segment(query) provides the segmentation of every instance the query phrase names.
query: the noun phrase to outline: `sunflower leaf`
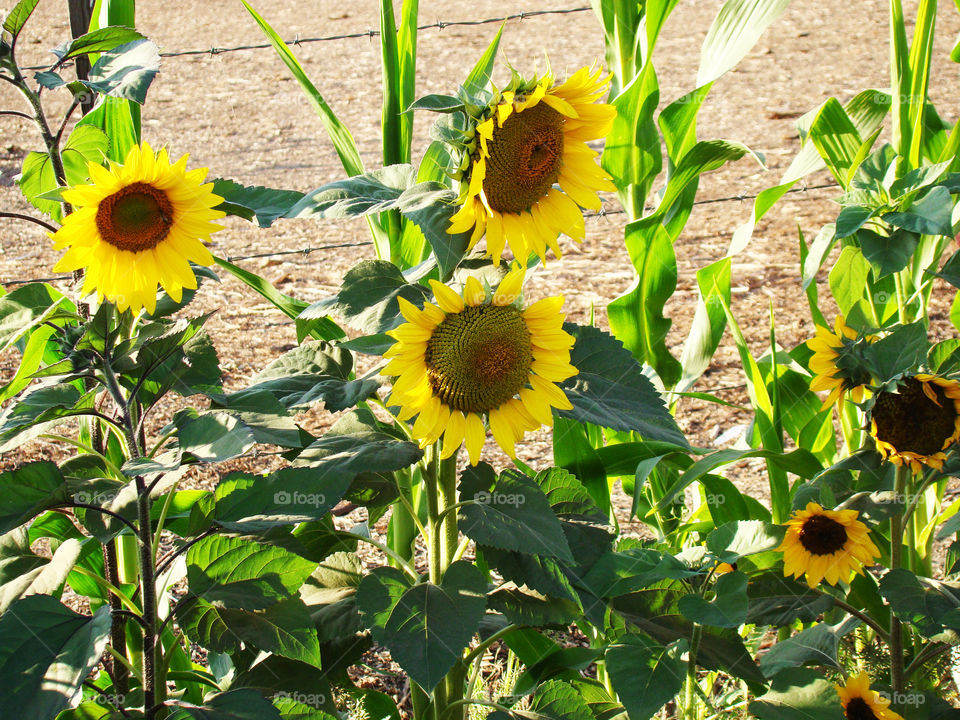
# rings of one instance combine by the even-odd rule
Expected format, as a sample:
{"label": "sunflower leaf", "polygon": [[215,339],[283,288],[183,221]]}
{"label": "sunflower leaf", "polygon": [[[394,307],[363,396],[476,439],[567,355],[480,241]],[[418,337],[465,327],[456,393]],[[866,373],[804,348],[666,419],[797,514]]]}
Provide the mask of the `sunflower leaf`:
{"label": "sunflower leaf", "polygon": [[641,366],[619,340],[595,327],[586,327],[565,323],[563,328],[576,338],[569,362],[580,370],[578,374],[566,380],[560,387],[573,405],[573,409],[558,411],[560,416],[617,430],[635,431],[646,439],[664,441],[687,447],[688,443],[652,383],[644,374]]}
{"label": "sunflower leaf", "polygon": [[276,219],[282,217],[305,196],[297,191],[268,188],[261,186],[244,186],[231,180],[219,178],[212,181],[214,185],[213,192],[225,200],[216,209],[222,210],[228,214],[241,217],[250,221],[256,220],[261,228],[270,227]]}
{"label": "sunflower leaf", "polygon": [[383,583],[383,575],[368,575],[361,583],[357,593],[357,603],[363,613],[374,617],[374,627],[398,664],[426,691],[431,692],[457,661],[478,627],[486,608],[486,579],[474,565],[461,561],[449,565],[440,584],[422,583],[403,591],[401,581],[393,577],[389,586]]}
{"label": "sunflower leaf", "polygon": [[7,717],[52,718],[70,705],[73,698],[79,693],[82,683],[97,663],[106,645],[111,628],[110,608],[104,605],[91,617],[77,614],[49,595],[37,594],[18,600],[0,618],[0,673],[4,678],[4,691],[0,700],[0,715]]}
{"label": "sunflower leaf", "polygon": [[90,71],[88,80],[82,81],[85,86],[104,95],[127,99],[140,104],[144,104],[149,87],[160,68],[160,58],[157,46],[146,39],[141,39],[118,46],[111,50],[102,54]]}
{"label": "sunflower leaf", "polygon": [[822,622],[804,630],[792,637],[776,643],[759,661],[761,671],[769,678],[788,668],[798,667],[811,663],[840,670],[842,668],[837,659],[837,654],[840,641],[843,637],[861,624],[860,619],[851,617],[835,625]]}
{"label": "sunflower leaf", "polygon": [[493,469],[484,462],[463,472],[459,487],[460,496],[466,501],[473,500],[460,508],[458,521],[464,534],[482,545],[559,559],[572,563],[573,559],[559,520],[554,513],[546,496],[536,481],[517,472],[507,471],[495,479]]}
{"label": "sunflower leaf", "polygon": [[649,719],[677,694],[683,686],[686,668],[680,656],[687,648],[687,641],[681,638],[665,646],[637,634],[630,634],[607,648],[605,659],[613,686],[628,712],[631,720]]}
{"label": "sunflower leaf", "polygon": [[678,609],[686,618],[696,623],[715,627],[734,628],[738,627],[746,621],[748,607],[747,586],[747,576],[741,572],[732,572],[720,576],[716,584],[716,598],[712,601],[708,601],[695,592],[678,599]]}
{"label": "sunflower leaf", "polygon": [[814,717],[820,720],[843,720],[846,716],[837,696],[833,683],[823,678],[822,673],[812,668],[793,668],[780,672],[773,678],[767,693],[748,704],[750,714],[763,720],[809,720]]}
{"label": "sunflower leaf", "polygon": [[[168,701],[168,705],[178,708],[168,715],[168,720],[280,720],[284,717],[274,705],[257,690],[246,688],[239,688],[206,697],[202,706],[195,705],[179,699]],[[317,716],[322,718],[323,714],[317,713]]]}

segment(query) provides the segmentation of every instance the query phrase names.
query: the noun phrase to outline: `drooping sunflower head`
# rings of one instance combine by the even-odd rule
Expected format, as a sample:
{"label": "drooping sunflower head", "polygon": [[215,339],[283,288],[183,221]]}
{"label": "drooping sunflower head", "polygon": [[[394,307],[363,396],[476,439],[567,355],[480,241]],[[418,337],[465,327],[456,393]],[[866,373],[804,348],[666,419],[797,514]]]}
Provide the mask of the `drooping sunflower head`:
{"label": "drooping sunflower head", "polygon": [[848,391],[853,402],[863,402],[867,387],[872,381],[869,371],[865,369],[862,352],[866,344],[878,339],[873,335],[861,336],[854,330],[846,326],[843,315],[836,317],[833,333],[826,327],[818,327],[814,338],[806,342],[814,353],[809,362],[810,370],[815,374],[810,386],[812,391],[830,390],[829,394],[822,406],[824,410],[835,403],[840,405]]}
{"label": "drooping sunflower head", "polygon": [[848,677],[844,685],[835,684],[835,688],[839,696],[847,720],[904,720],[902,716],[889,709],[890,700],[883,697],[877,692],[870,689],[870,679],[866,672],[862,672],[857,675]]}
{"label": "drooping sunflower head", "polygon": [[63,226],[53,235],[54,249],[67,251],[53,269],[59,273],[85,269],[83,295],[96,291],[101,302],[105,299],[117,305],[119,310],[155,312],[158,284],[177,302],[181,301],[183,288],[196,289],[197,281],[189,262],[210,266],[214,260],[202,241],[223,226],[210,222],[224,216],[224,212],[213,209],[224,200],[212,192],[213,184],[202,184],[208,169],[186,170],[187,155],[172,164],[165,149],[155,153],[147,143],[131,148],[122,165],[111,162],[109,169],[93,162],[87,165],[92,183],[63,191],[63,199],[75,208],[64,220]]}
{"label": "drooping sunflower head", "polygon": [[946,458],[945,451],[960,438],[960,382],[921,373],[901,379],[892,389],[879,391],[870,413],[870,434],[874,438],[878,452],[886,459],[898,466],[907,463],[914,473],[920,472],[923,464],[940,470]]}
{"label": "drooping sunflower head", "polygon": [[784,552],[784,575],[799,578],[804,576],[811,589],[824,579],[832,585],[849,580],[854,572],[863,574],[863,564],[870,564],[881,554],[869,537],[869,531],[864,523],[858,520],[858,512],[854,510],[826,510],[816,503],[811,502],[802,510],[795,511],[787,523],[787,530],[783,541],[776,551]]}
{"label": "drooping sunflower head", "polygon": [[579,372],[569,363],[574,338],[563,330],[562,297],[545,298],[524,309],[518,302],[525,271],[518,266],[508,273],[494,292],[487,290],[474,276],[467,279],[462,294],[436,281],[431,281],[437,305],[427,302],[422,310],[400,297],[400,309],[407,322],[387,333],[397,341],[384,355],[391,359],[382,373],[395,376],[391,400],[400,407],[400,420],[416,417],[412,431],[423,448],[443,437],[441,457],[450,457],[465,441],[472,465],[477,463],[485,438],[484,417],[500,447],[512,458],[515,444],[527,432],[543,425],[552,426],[552,408],[571,409],[571,403],[557,384]]}
{"label": "drooping sunflower head", "polygon": [[530,251],[544,260],[548,245],[558,257],[562,254],[556,238],[561,232],[580,242],[586,237],[581,207],[596,210],[602,206],[596,192],[615,190],[609,178],[596,162],[597,153],[585,144],[610,132],[616,112],[611,105],[596,102],[607,90],[610,77],[584,67],[558,86],[551,74],[527,81],[515,75],[508,88],[496,92],[490,103],[480,109],[480,116],[470,118],[472,126],[466,133],[473,140],[464,147],[461,165],[459,209],[452,218],[448,233],[472,232],[469,244],[471,249],[486,232],[488,253],[497,265],[507,244],[517,259],[525,259]]}

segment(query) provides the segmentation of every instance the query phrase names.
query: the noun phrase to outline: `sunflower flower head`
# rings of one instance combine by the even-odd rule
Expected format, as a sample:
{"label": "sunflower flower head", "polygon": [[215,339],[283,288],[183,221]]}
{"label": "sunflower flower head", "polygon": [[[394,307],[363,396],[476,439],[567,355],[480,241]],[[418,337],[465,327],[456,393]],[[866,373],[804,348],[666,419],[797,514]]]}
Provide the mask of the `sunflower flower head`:
{"label": "sunflower flower head", "polygon": [[515,258],[524,259],[533,251],[543,262],[548,245],[559,258],[562,254],[556,238],[561,232],[580,242],[586,237],[581,207],[594,210],[602,208],[596,192],[616,190],[607,175],[596,162],[597,153],[585,143],[609,134],[616,112],[612,105],[597,102],[609,87],[609,75],[584,67],[558,85],[551,73],[528,81],[515,74],[508,88],[495,92],[488,105],[478,108],[479,116],[471,116],[461,162],[459,206],[446,232],[454,234],[472,231],[468,248],[472,248],[486,232],[488,254],[498,266],[505,246],[509,245]]}
{"label": "sunflower flower head", "polygon": [[816,503],[811,502],[802,510],[795,511],[787,523],[787,530],[783,541],[776,551],[784,552],[784,575],[798,578],[805,576],[809,587],[814,588],[825,578],[830,585],[835,585],[840,581],[849,581],[855,571],[862,574],[864,565],[872,563],[881,554],[869,537],[869,531],[865,524],[858,520],[858,512],[854,510],[826,510]]}
{"label": "sunflower flower head", "polygon": [[823,410],[834,404],[842,404],[845,394],[849,393],[852,400],[858,403],[863,401],[866,393],[866,387],[872,380],[870,374],[865,368],[862,352],[867,344],[875,341],[877,337],[872,335],[862,336],[846,325],[844,317],[840,315],[836,318],[833,332],[823,327],[817,327],[816,336],[806,343],[814,353],[809,362],[810,370],[815,374],[810,386],[812,391],[830,390],[829,394],[822,406]]}
{"label": "sunflower flower head", "polygon": [[870,413],[870,433],[874,440],[878,451],[883,457],[899,467],[906,463],[914,473],[920,472],[923,464],[940,470],[946,458],[945,451],[960,438],[960,382],[923,373],[900,379],[893,389],[879,391]]}
{"label": "sunflower flower head", "polygon": [[443,437],[441,458],[450,457],[465,441],[471,464],[476,465],[485,439],[485,417],[498,445],[513,459],[515,443],[527,432],[552,423],[552,408],[572,409],[570,401],[557,384],[579,372],[569,361],[574,338],[563,330],[562,297],[545,298],[523,309],[518,302],[524,278],[524,268],[514,267],[492,293],[474,277],[467,278],[462,294],[436,281],[431,282],[437,305],[427,302],[422,310],[400,297],[400,309],[407,322],[387,333],[397,341],[384,355],[391,360],[382,372],[396,377],[392,392],[392,402],[400,407],[400,420],[416,418],[411,431],[423,448]]}
{"label": "sunflower flower head", "polygon": [[63,199],[75,208],[64,220],[63,225],[52,237],[55,250],[67,250],[53,269],[59,273],[85,269],[83,296],[96,290],[99,301],[109,300],[122,312],[128,308],[135,313],[144,307],[151,315],[155,310],[158,284],[177,302],[181,302],[183,288],[197,289],[197,280],[189,262],[206,265],[213,264],[213,257],[202,242],[223,227],[212,222],[226,214],[214,208],[224,200],[212,192],[213,184],[202,184],[208,169],[186,170],[187,155],[172,164],[165,149],[155,153],[147,143],[131,148],[122,165],[111,162],[109,169],[91,161],[88,166],[91,183],[63,191]]}
{"label": "sunflower flower head", "polygon": [[861,672],[857,675],[848,677],[844,685],[835,684],[834,686],[842,704],[845,716],[849,720],[904,720],[902,716],[889,709],[890,700],[883,697],[877,692],[870,689],[870,680],[866,672]]}

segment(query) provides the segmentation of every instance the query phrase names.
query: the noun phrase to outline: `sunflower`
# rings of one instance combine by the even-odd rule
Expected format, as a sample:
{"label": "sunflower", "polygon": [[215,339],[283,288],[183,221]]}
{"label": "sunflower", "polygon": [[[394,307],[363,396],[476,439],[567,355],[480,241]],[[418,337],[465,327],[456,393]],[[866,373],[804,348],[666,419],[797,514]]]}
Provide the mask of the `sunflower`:
{"label": "sunflower", "polygon": [[144,307],[152,314],[155,309],[158,283],[176,303],[181,301],[183,288],[196,289],[197,280],[188,262],[204,265],[213,264],[213,257],[201,241],[223,227],[209,221],[224,217],[225,212],[212,209],[224,201],[212,192],[213,184],[202,184],[207,172],[206,168],[186,170],[187,155],[171,165],[165,148],[155,154],[147,143],[131,148],[122,165],[111,162],[109,169],[92,162],[87,165],[92,183],[63,191],[63,199],[75,208],[65,219],[63,225],[52,237],[55,250],[68,250],[53,269],[59,273],[86,269],[82,295],[96,290],[100,302],[106,299],[123,311],[129,308],[135,313]]}
{"label": "sunflower", "polygon": [[946,457],[944,451],[960,438],[960,382],[921,373],[899,381],[896,391],[881,391],[877,396],[871,412],[871,436],[875,439],[877,449],[883,457],[898,466],[906,462],[914,473],[920,472],[922,463],[940,470]]}
{"label": "sunflower", "polygon": [[881,554],[869,537],[869,531],[864,523],[858,520],[857,510],[824,510],[818,503],[809,502],[805,510],[796,510],[788,521],[785,538],[777,550],[784,553],[784,575],[799,578],[804,575],[809,586],[813,589],[824,577],[831,586],[841,580],[848,581],[853,572],[862,573],[864,564],[870,564]]}
{"label": "sunflower", "polygon": [[[814,338],[807,341],[807,345],[814,353],[809,362],[809,368],[815,375],[810,385],[812,391],[830,390],[821,408],[825,409],[836,403],[841,404],[847,391],[854,402],[862,402],[866,393],[865,385],[869,384],[872,379],[859,360],[858,355],[863,346],[860,337],[856,331],[846,326],[843,315],[836,317],[833,333],[828,328],[818,327]],[[861,339],[873,343],[878,337],[869,335]]]}
{"label": "sunflower", "polygon": [[382,373],[397,376],[393,386],[393,402],[401,407],[399,418],[405,421],[419,414],[411,431],[423,448],[443,437],[441,459],[451,456],[465,440],[471,464],[476,465],[485,440],[484,415],[497,443],[513,459],[515,443],[527,432],[552,423],[552,408],[569,409],[573,406],[557,384],[579,372],[569,361],[574,338],[563,330],[562,296],[543,299],[522,310],[517,303],[524,277],[524,268],[516,267],[507,274],[494,293],[489,293],[474,276],[467,279],[462,295],[436,281],[430,280],[437,304],[425,303],[423,311],[399,297],[400,309],[407,322],[387,333],[397,341],[384,355],[391,359]]}
{"label": "sunflower", "polygon": [[447,232],[453,234],[472,230],[468,248],[472,248],[486,231],[488,253],[498,266],[505,244],[509,244],[515,258],[526,258],[531,250],[544,261],[547,245],[560,257],[562,253],[556,239],[561,232],[580,242],[586,237],[581,207],[599,211],[601,204],[596,191],[615,191],[608,175],[596,164],[597,153],[585,144],[590,140],[601,138],[610,132],[616,112],[612,105],[595,102],[607,91],[610,77],[584,67],[562,84],[555,86],[552,74],[528,82],[515,77],[509,88],[497,93],[475,121],[472,139],[463,152],[459,209],[453,216]]}
{"label": "sunflower", "polygon": [[855,676],[849,677],[844,686],[838,684],[834,686],[839,696],[847,720],[904,720],[902,716],[889,709],[890,700],[881,696],[878,692],[870,690],[870,681],[868,676],[864,671]]}

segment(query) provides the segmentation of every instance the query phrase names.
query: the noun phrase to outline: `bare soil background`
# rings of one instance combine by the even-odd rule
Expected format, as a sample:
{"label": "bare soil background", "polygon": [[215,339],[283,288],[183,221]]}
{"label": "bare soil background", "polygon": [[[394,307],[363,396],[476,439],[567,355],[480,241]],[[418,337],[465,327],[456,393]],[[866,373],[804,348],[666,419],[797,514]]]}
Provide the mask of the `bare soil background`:
{"label": "bare soil background", "polygon": [[[734,71],[717,81],[699,116],[698,137],[741,141],[765,158],[766,169],[749,156],[701,179],[698,199],[714,201],[698,205],[677,245],[678,287],[665,312],[675,322],[668,340],[678,357],[697,306],[695,271],[725,256],[733,231],[751,216],[751,202],[721,199],[751,195],[778,182],[800,145],[793,121],[832,95],[843,103],[862,89],[888,87],[888,4],[880,0],[795,0]],[[241,183],[307,191],[344,176],[336,156],[309,102],[271,49],[166,57],[143,110],[143,137],[155,147],[167,146],[173,158],[189,152],[191,167],[210,167],[210,177],[228,177]],[[787,194],[756,228],[750,247],[733,258],[734,310],[756,357],[768,347],[771,304],[781,345],[790,349],[814,333],[799,282],[797,229],[810,239],[837,214],[833,189]],[[286,293],[311,302],[334,294],[348,268],[373,254],[364,222],[282,221],[266,231],[232,217],[213,239],[211,251],[225,258],[348,243],[354,247],[236,262],[262,275]],[[563,240],[564,255],[531,278],[527,291],[531,298],[564,292],[569,319],[584,323],[593,311],[600,326],[606,326],[605,304],[629,288],[634,275],[622,243],[625,219],[614,196],[604,198],[607,216],[587,219],[587,240],[581,245]],[[190,311],[218,310],[206,326],[221,357],[227,388],[234,389],[297,342],[293,324],[241,283],[224,274],[221,284],[207,283]],[[368,168],[377,167],[380,156],[379,108],[381,95],[378,38],[365,37],[300,44],[294,51],[331,106],[352,131]],[[591,11],[525,17],[505,23],[496,80],[508,78],[507,61],[526,74],[549,63],[560,78],[603,58],[603,33]],[[138,28],[167,52],[261,43],[264,37],[239,2],[169,0],[138,5]],[[666,26],[655,53],[663,107],[693,89],[702,41],[721,1],[681,0]],[[378,4],[372,0],[354,2],[257,0],[254,7],[287,39],[363,33],[378,27]],[[491,40],[497,24],[424,29],[418,39],[418,94],[452,92]],[[50,277],[58,255],[38,227],[0,218],[0,282]],[[420,24],[480,20],[524,12],[580,8],[570,0],[421,1]],[[42,148],[38,135],[21,119],[0,116],[0,210],[34,213],[13,184],[27,152]],[[957,121],[960,73],[947,57],[960,29],[960,16],[949,2],[941,4],[930,95],[944,119]],[[44,1],[27,26],[19,45],[21,64],[50,62],[48,51],[70,35],[65,2]],[[710,448],[725,431],[749,421],[748,413],[690,399],[681,403],[677,417],[693,444]],[[728,335],[696,390],[715,392],[733,403],[748,404],[737,354]],[[759,466],[748,461],[728,469],[729,478],[760,497],[766,492]],[[539,433],[518,449],[523,460],[542,467],[551,464],[549,434]],[[38,443],[0,457],[0,470],[56,453],[54,448]],[[937,339],[955,334],[946,318],[952,293],[937,293],[932,323]],[[432,116],[416,116],[415,162],[426,148]],[[0,86],[0,109],[22,109],[23,100],[6,84]],[[10,352],[0,356],[0,381],[13,376],[19,357]],[[333,419],[321,409],[301,419],[309,429],[324,426]],[[638,533],[627,500],[621,502],[620,522]],[[50,93],[46,101],[51,114],[66,107],[64,98]],[[193,472],[193,483],[211,488],[217,477]],[[228,468],[267,466],[262,458],[228,464]],[[809,186],[831,182],[827,172],[806,179]],[[915,16],[916,1],[905,2],[907,18]],[[53,284],[66,292],[70,282],[61,278]]]}

